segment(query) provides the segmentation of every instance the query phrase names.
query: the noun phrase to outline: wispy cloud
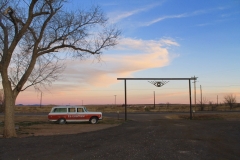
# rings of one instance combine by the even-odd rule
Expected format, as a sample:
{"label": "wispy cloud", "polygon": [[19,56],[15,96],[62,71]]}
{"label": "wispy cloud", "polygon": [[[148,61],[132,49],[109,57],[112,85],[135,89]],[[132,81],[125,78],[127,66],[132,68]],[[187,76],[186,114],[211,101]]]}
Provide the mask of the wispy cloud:
{"label": "wispy cloud", "polygon": [[212,25],[215,23],[201,23],[203,24],[197,24],[196,26],[200,27]]}
{"label": "wispy cloud", "polygon": [[162,21],[166,19],[181,18],[189,16],[186,14],[180,14],[178,15],[172,15],[160,17],[149,22],[143,23],[142,26],[149,26],[158,22]]}
{"label": "wispy cloud", "polygon": [[110,20],[112,23],[116,23],[122,20],[123,19],[127,18],[136,14],[138,14],[142,12],[147,11],[159,5],[161,3],[156,3],[158,4],[153,4],[140,8],[133,10],[128,11],[118,12],[111,13],[109,14]]}
{"label": "wispy cloud", "polygon": [[142,24],[141,26],[149,26],[164,20],[169,19],[184,18],[189,17],[196,16],[209,13],[217,10],[223,10],[228,8],[222,7],[217,7],[217,8],[202,10],[197,10],[193,12],[189,13],[185,13],[174,15],[172,15],[162,16],[151,21],[143,23]]}

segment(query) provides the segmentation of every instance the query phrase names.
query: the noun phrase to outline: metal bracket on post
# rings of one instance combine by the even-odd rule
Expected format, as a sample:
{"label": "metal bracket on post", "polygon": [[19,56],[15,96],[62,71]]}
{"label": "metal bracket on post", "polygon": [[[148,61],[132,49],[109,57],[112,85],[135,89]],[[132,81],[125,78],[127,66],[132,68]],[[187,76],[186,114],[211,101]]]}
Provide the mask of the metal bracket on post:
{"label": "metal bracket on post", "polygon": [[147,81],[150,83],[156,86],[157,87],[161,87],[170,81]]}

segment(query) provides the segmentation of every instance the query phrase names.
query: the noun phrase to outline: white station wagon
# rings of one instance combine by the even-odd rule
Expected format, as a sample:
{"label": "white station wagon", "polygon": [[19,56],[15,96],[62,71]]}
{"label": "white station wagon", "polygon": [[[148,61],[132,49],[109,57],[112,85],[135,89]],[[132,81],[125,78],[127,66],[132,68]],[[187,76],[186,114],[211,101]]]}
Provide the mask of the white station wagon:
{"label": "white station wagon", "polygon": [[67,122],[84,122],[88,121],[92,124],[95,124],[99,121],[97,120],[102,120],[102,112],[91,112],[87,111],[86,107],[82,106],[58,106],[52,108],[51,111],[48,115],[48,117],[49,121],[56,122],[60,124],[64,124]]}

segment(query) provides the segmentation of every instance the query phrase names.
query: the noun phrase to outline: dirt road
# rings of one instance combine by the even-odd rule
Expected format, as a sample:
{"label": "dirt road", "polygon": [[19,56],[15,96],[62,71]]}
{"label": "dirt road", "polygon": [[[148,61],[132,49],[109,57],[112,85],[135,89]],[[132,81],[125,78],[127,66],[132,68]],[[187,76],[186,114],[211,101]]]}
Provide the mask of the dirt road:
{"label": "dirt road", "polygon": [[161,119],[163,118],[143,121],[129,121],[118,126],[102,130],[71,135],[46,136],[30,137],[24,138],[0,139],[0,160],[22,159],[49,160],[47,159],[66,160],[71,159],[75,160],[84,159],[105,159],[137,159],[135,160],[144,159],[194,159],[227,159],[236,160],[240,158],[240,154],[239,150],[240,146],[240,120],[187,120]]}

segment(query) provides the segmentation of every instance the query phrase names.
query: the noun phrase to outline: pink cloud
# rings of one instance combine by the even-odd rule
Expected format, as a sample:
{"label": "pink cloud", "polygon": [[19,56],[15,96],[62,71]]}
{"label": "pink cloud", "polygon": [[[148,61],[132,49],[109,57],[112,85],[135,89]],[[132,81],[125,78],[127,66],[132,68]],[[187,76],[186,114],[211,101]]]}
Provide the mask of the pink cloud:
{"label": "pink cloud", "polygon": [[[63,73],[60,80],[59,80],[53,84],[49,91],[45,91],[44,98],[44,104],[50,104],[53,102],[59,104],[67,103],[72,103],[79,104],[84,98],[86,103],[94,103],[88,98],[90,97],[96,100],[96,97],[107,96],[111,97],[113,93],[105,92],[107,89],[111,90],[111,86],[120,83],[116,78],[123,77],[131,77],[136,72],[149,69],[154,68],[162,67],[170,64],[171,58],[170,58],[168,50],[165,46],[179,46],[175,41],[168,39],[154,41],[152,40],[141,40],[127,38],[123,38],[120,43],[115,49],[103,54],[99,63],[94,62],[95,60],[90,58],[85,60],[66,60],[66,69]],[[23,92],[18,99],[18,103],[35,103],[39,103],[39,95],[35,94],[35,98],[30,99],[26,97],[32,97],[33,89]],[[94,92],[95,96],[93,96],[93,91],[91,94],[91,90],[103,90],[99,95],[99,92]],[[108,99],[100,98],[96,103],[105,101],[107,103]]]}

